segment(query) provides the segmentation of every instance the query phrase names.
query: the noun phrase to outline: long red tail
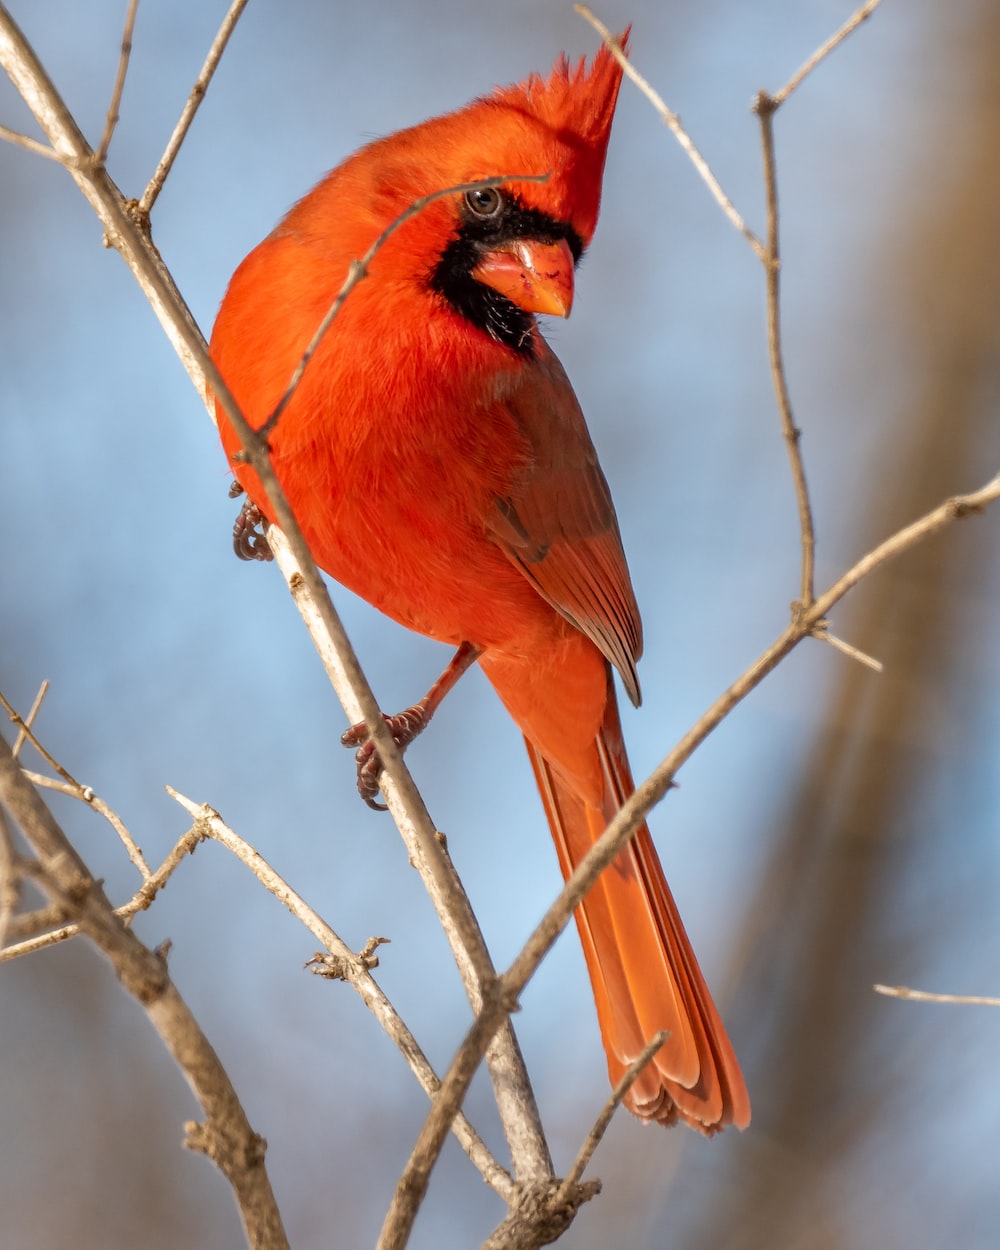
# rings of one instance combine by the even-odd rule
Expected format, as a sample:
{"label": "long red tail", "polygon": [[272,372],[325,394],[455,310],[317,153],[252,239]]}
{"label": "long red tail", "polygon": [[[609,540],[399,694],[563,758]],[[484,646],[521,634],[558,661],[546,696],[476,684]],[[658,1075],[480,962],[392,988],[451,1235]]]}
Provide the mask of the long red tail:
{"label": "long red tail", "polygon": [[[656,1031],[666,1028],[671,1035],[633,1085],[624,1101],[638,1117],[670,1124],[680,1118],[708,1136],[729,1123],[744,1129],[750,1122],[749,1099],[734,1051],[705,983],[668,886],[645,824],[616,861],[603,873],[575,914],[595,997],[611,1080],[614,1084]],[[526,739],[564,876],[570,875],[634,787],[623,741],[614,689],[609,679],[605,719],[594,744],[595,764],[604,775],[604,802],[600,809],[580,798],[575,787]]]}

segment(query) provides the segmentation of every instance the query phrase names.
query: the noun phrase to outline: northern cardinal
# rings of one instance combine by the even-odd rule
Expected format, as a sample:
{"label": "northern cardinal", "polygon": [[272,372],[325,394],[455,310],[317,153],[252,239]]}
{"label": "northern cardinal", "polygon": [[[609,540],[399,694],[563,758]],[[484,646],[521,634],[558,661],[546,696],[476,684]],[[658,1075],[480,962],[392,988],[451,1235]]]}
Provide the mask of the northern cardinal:
{"label": "northern cardinal", "polygon": [[[607,144],[622,75],[616,59],[603,47],[589,66],[560,59],[549,76],[500,89],[462,109],[372,142],[323,179],[237,268],[214,326],[210,353],[252,426],[261,427],[285,393],[297,364],[355,261],[419,196],[498,175],[549,175],[545,182],[519,181],[447,195],[407,220],[385,242],[325,336],[269,438],[273,466],[319,567],[392,618],[460,650],[428,701],[389,721],[402,744],[427,721],[445,688],[476,659],[524,735],[564,875],[577,864],[633,789],[612,679],[613,666],[637,705],[641,625],[610,494],[573,389],[536,323],[536,314],[569,315],[575,266],[595,231]],[[671,1035],[634,1084],[625,1102],[638,1117],[668,1123],[681,1119],[706,1134],[750,1121],[749,1101],[733,1049],[702,977],[645,825],[580,905],[577,918],[613,1083],[658,1029]],[[273,519],[258,477],[235,456],[241,445],[219,406],[221,439],[239,482],[267,521]],[[378,763],[362,742],[362,789],[375,793]]]}

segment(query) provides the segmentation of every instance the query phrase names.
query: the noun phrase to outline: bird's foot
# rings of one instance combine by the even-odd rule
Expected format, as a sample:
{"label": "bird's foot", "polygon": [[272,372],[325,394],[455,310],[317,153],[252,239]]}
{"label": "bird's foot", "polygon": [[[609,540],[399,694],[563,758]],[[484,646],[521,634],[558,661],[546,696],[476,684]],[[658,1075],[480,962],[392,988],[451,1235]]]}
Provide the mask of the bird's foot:
{"label": "bird's foot", "polygon": [[[274,558],[263,529],[264,517],[259,508],[247,498],[244,503],[233,527],[233,547],[236,555],[242,560],[255,561],[269,561]],[[241,488],[235,495],[231,488],[230,494],[232,498],[242,492]]]}
{"label": "bird's foot", "polygon": [[[376,810],[387,810],[386,805],[376,800],[380,785],[383,764],[365,723],[361,722],[352,726],[341,735],[341,745],[349,748],[356,747],[357,783],[358,792],[367,805]],[[402,751],[424,730],[431,716],[426,699],[394,715],[383,714],[383,718],[398,748]]]}

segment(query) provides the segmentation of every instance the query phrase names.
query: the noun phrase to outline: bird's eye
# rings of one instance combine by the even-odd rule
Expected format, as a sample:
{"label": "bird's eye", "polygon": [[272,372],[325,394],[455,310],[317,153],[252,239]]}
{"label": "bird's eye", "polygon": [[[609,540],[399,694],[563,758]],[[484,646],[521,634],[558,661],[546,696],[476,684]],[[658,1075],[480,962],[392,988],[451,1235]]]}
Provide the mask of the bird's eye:
{"label": "bird's eye", "polygon": [[484,220],[495,218],[499,216],[505,205],[505,199],[497,188],[484,188],[466,192],[465,203],[472,214],[477,218]]}

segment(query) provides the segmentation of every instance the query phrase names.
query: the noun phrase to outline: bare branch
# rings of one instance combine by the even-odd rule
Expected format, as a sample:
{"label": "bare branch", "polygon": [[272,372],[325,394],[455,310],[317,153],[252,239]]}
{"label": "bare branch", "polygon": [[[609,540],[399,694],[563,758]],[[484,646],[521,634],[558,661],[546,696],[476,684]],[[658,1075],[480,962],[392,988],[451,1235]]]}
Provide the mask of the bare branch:
{"label": "bare branch", "polygon": [[876,984],[872,986],[875,992],[887,996],[915,1001],[962,1005],[980,1005],[1000,1007],[1000,997],[942,994],[912,989],[907,987]]}
{"label": "bare branch", "polygon": [[[809,73],[873,12],[880,0],[869,0],[844,26],[812,55],[781,91],[773,95],[763,91],[758,93],[753,107],[760,123],[764,167],[768,249],[762,258],[766,274],[768,346],[772,379],[791,470],[799,515],[801,566],[799,608],[808,609],[814,601],[815,556],[815,530],[801,446],[801,431],[794,419],[783,356],[781,325],[779,221],[777,179],[773,118],[777,110]],[[848,654],[852,653],[846,643],[842,649]],[[865,662],[874,667],[874,663],[866,657]]]}
{"label": "bare branch", "polygon": [[832,36],[812,54],[781,90],[771,97],[773,108],[777,109],[813,70],[860,25],[869,18],[881,0],[868,0],[865,4]]}
{"label": "bare branch", "polygon": [[116,77],[108,110],[103,134],[96,153],[96,159],[100,165],[105,164],[113,134],[119,119],[120,104],[132,49],[132,40],[138,4],[138,0],[130,0],[126,16]]}
{"label": "bare branch", "polygon": [[142,851],[119,815],[88,786],[74,782],[70,783],[62,782],[30,770],[24,769],[25,774],[34,785],[61,793],[85,803],[106,820],[112,827],[124,846],[130,860],[145,880],[149,880],[152,874]]}
{"label": "bare branch", "polygon": [[883,672],[884,666],[882,662],[851,644],[830,633],[822,623],[813,630],[813,637],[828,644],[845,655],[878,673]]}
{"label": "bare branch", "polygon": [[31,724],[47,688],[47,681],[43,685],[27,718],[22,718],[4,694],[0,690],[0,703],[12,724],[17,727],[16,750],[19,755],[25,741],[29,741],[34,748],[50,766],[64,781],[70,792],[76,792],[84,789],[72,776],[42,745],[32,730]]}
{"label": "bare branch", "polygon": [[484,994],[482,1008],[451,1063],[432,1102],[431,1107],[398,1182],[378,1239],[376,1250],[403,1250],[408,1241],[416,1215],[426,1193],[432,1169],[439,1156],[445,1140],[464,1100],[472,1079],[488,1048],[490,1040],[516,1004],[502,993],[500,982],[494,982],[489,995]]}
{"label": "bare branch", "polygon": [[28,136],[0,124],[0,139],[40,156],[57,161],[61,160],[60,156],[53,148],[38,141]]}
{"label": "bare branch", "polygon": [[781,332],[779,222],[773,124],[774,105],[771,97],[760,91],[753,107],[760,120],[764,164],[768,243],[764,262],[766,278],[767,334],[772,381],[787,449],[799,514],[801,554],[800,604],[803,609],[811,606],[814,598],[815,535],[811,506],[800,444],[801,432],[794,420],[783,357]]}
{"label": "bare branch", "polygon": [[31,728],[40,711],[42,705],[49,689],[49,680],[43,680],[30,709],[16,737],[12,750],[13,756],[17,758],[24,743],[27,739]]}
{"label": "bare branch", "polygon": [[[61,904],[49,902],[27,912],[23,912],[11,917],[8,924],[7,938],[19,938],[30,937],[50,929],[66,921],[66,909]],[[37,871],[30,875],[36,877],[44,875]],[[23,872],[25,878],[30,874]]]}
{"label": "bare branch", "polygon": [[[244,864],[264,887],[305,927],[337,962],[338,975],[349,982],[395,1044],[429,1097],[434,1098],[440,1087],[440,1082],[415,1039],[371,974],[370,957],[364,953],[358,956],[258,853],[226,824],[218,813],[206,805],[199,805],[168,786],[167,791],[193,818],[199,838],[211,838],[224,846]],[[465,1117],[458,1115],[452,1127],[458,1140],[486,1181],[500,1196],[509,1201],[513,1197],[514,1185],[510,1174],[499,1165]]]}
{"label": "bare branch", "polygon": [[[404,1250],[431,1174],[450,1126],[456,1116],[493,1033],[512,1010],[516,1010],[515,978],[508,974],[500,978],[451,1063],[400,1178],[382,1228],[376,1250]],[[622,1098],[669,1035],[662,1031],[651,1040],[621,1078],[597,1120],[567,1178],[557,1185],[550,1179],[525,1188],[508,1217],[485,1245],[489,1247],[516,1245],[519,1249],[551,1242],[572,1219],[577,1207],[599,1191],[599,1182],[583,1187],[578,1182]],[[531,1199],[531,1213],[518,1208],[526,1196]],[[534,1225],[537,1236],[530,1235]]]}
{"label": "bare branch", "polygon": [[[154,872],[146,871],[142,885],[129,901],[114,910],[115,916],[127,923],[138,912],[148,908],[182,861],[195,850],[198,844],[207,835],[196,829],[183,835]],[[33,927],[49,929],[7,947],[0,946],[0,963],[10,961],[80,935],[80,927],[77,923],[63,924],[67,910],[59,904],[52,907],[34,914]],[[25,779],[33,782],[32,775],[22,769]],[[59,928],[49,928],[58,924]]]}
{"label": "bare branch", "polygon": [[574,4],[574,10],[588,22],[601,37],[605,45],[622,67],[625,74],[649,100],[665,124],[676,138],[726,216],[747,241],[761,260],[766,262],[767,252],[762,242],[749,228],[719,183],[708,164],[683,127],[680,117],[669,108],[661,97],[649,83],[635,68],[626,56],[609,28],[584,4]]}
{"label": "bare branch", "polygon": [[[37,952],[78,936],[80,931],[78,924],[72,923],[8,945],[0,946],[0,963],[10,962],[18,958]],[[44,912],[38,919],[39,925],[45,920]],[[11,923],[8,928],[13,929],[15,924]],[[58,909],[65,915],[65,908]]]}
{"label": "bare branch", "polygon": [[482,1245],[480,1250],[537,1250],[556,1241],[566,1230],[581,1206],[599,1194],[602,1187],[599,1179],[576,1185],[566,1193],[558,1179],[551,1180],[535,1182],[520,1187],[504,1219]]}
{"label": "bare branch", "polygon": [[145,879],[150,878],[150,870],[140,849],[122,820],[91,788],[76,781],[68,771],[43,747],[32,726],[49,688],[49,681],[43,681],[31,709],[25,718],[21,718],[1,691],[0,703],[7,712],[10,720],[20,728],[12,750],[16,758],[25,741],[29,741],[58,774],[61,781],[26,769],[25,774],[34,785],[53,790],[79,800],[90,806],[107,820],[120,838],[133,864]]}
{"label": "bare branch", "polygon": [[96,163],[95,155],[49,77],[4,4],[0,2],[0,63],[38,122],[58,159],[63,163],[100,220],[109,245],[119,251],[133,273],[191,378],[204,394],[204,342],[168,271],[105,170]]}
{"label": "bare branch", "polygon": [[157,167],[138,204],[138,210],[142,217],[147,218],[162,188],[196,114],[231,36],[248,0],[233,0],[216,35],[197,79],[190,93],[180,117]]}
{"label": "bare branch", "polygon": [[979,490],[949,498],[924,515],[887,538],[855,563],[825,592],[819,596],[806,618],[811,628],[826,615],[830,609],[871,572],[894,559],[957,521],[980,514],[1000,499],[1000,471]]}
{"label": "bare branch", "polygon": [[596,1150],[608,1128],[615,1113],[634,1082],[651,1061],[670,1035],[666,1029],[656,1033],[631,1063],[618,1081],[587,1136],[572,1166],[561,1184],[558,1197],[565,1200],[580,1181]]}
{"label": "bare branch", "polygon": [[4,740],[0,738],[0,799],[33,847],[45,874],[45,887],[77,920],[79,931],[96,945],[110,961],[121,984],[143,1007],[189,1083],[205,1113],[204,1124],[188,1126],[187,1145],[208,1154],[230,1182],[236,1196],[252,1250],[287,1250],[288,1244],[263,1163],[265,1144],[253,1131],[222,1064],[170,978],[164,960],[144,946],[114,913],[103,891],[21,770]]}

